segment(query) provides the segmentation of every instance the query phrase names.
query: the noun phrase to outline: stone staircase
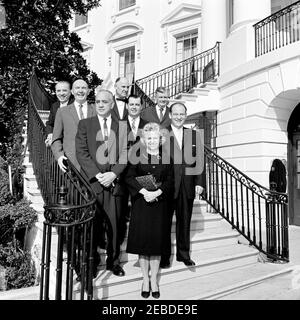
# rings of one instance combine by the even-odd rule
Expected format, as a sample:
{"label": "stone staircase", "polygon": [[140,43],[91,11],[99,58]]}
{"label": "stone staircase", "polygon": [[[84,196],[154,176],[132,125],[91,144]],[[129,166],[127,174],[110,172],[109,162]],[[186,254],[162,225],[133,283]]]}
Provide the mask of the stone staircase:
{"label": "stone staircase", "polygon": [[196,113],[207,111],[215,111],[219,109],[220,103],[220,99],[218,87],[218,83],[216,81],[212,82],[208,82],[200,85],[194,88],[187,93],[181,93],[176,96],[170,101],[171,103],[179,100],[186,104],[187,110],[187,114],[190,115]]}
{"label": "stone staircase", "polygon": [[[199,295],[203,296],[218,288],[216,281],[213,279],[222,278],[224,273],[227,272],[226,278],[228,285],[233,285],[236,280],[234,276],[238,269],[247,267],[252,268],[252,266],[259,264],[258,259],[259,255],[257,250],[247,245],[238,243],[239,235],[220,215],[209,211],[209,207],[204,200],[195,200],[191,228],[191,257],[196,263],[196,267],[186,267],[182,262],[177,262],[173,255],[171,259],[171,268],[160,270],[160,278],[159,282],[161,294],[161,299],[168,299],[172,300],[185,299],[190,299]],[[98,275],[94,282],[94,299],[131,300],[141,299],[140,294],[142,276],[138,262],[138,256],[126,253],[126,242],[122,245],[121,260],[122,264],[126,273],[125,277],[116,277],[110,271],[106,271],[104,266],[105,256],[105,250],[101,252],[103,262],[100,266]],[[172,251],[174,254],[175,248],[175,217],[174,217],[172,229]],[[74,298],[78,299],[80,295],[80,283],[74,283]],[[206,286],[198,285],[201,281],[207,282]],[[219,283],[221,288],[224,281]]]}

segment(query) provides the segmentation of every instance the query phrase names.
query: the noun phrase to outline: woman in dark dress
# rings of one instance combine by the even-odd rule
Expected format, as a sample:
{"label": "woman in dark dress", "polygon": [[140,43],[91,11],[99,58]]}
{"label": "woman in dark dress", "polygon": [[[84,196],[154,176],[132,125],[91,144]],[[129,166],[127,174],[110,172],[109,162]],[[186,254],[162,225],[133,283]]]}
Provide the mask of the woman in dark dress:
{"label": "woman in dark dress", "polygon": [[[162,153],[161,142],[162,138],[160,126],[155,123],[149,123],[144,126],[141,142],[145,145],[138,155],[138,162],[131,157],[129,163],[128,171],[125,179],[131,196],[132,206],[132,210],[128,234],[127,253],[139,254],[139,262],[143,276],[142,297],[148,298],[151,290],[153,298],[158,298],[160,296],[157,277],[163,245],[163,236],[167,227],[168,219],[167,215],[168,211],[168,202],[172,201],[174,180],[173,173],[173,166]],[[153,191],[149,191],[138,182],[136,177],[144,176],[152,173],[156,181],[158,187]],[[151,269],[151,277],[148,276]]]}

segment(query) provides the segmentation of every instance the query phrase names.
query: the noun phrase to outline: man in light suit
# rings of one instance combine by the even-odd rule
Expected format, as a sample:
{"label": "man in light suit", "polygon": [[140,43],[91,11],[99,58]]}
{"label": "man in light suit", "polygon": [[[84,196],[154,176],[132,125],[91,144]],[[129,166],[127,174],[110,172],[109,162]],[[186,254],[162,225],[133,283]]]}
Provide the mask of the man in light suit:
{"label": "man in light suit", "polygon": [[130,85],[128,79],[124,77],[120,77],[116,79],[115,84],[115,88],[114,105],[111,114],[114,119],[118,121],[121,120],[125,120],[127,116],[128,112],[126,107],[128,102],[127,98]]}
{"label": "man in light suit", "polygon": [[170,266],[171,244],[171,229],[174,210],[176,215],[176,255],[177,261],[181,261],[187,266],[194,266],[195,262],[190,257],[190,226],[195,194],[201,194],[203,191],[203,175],[204,153],[203,142],[198,131],[189,129],[184,127],[184,123],[187,117],[187,109],[183,103],[177,102],[170,106],[170,113],[171,125],[167,128],[170,132],[169,139],[170,154],[174,163],[174,174],[175,186],[173,207],[169,213],[169,221],[168,230],[166,236],[164,252],[161,259],[161,267],[166,268]]}
{"label": "man in light suit", "polygon": [[79,120],[93,116],[96,114],[94,106],[87,103],[87,97],[89,93],[89,89],[87,83],[81,79],[77,79],[72,86],[72,93],[75,100],[72,104],[59,109],[58,109],[55,120],[51,148],[61,170],[65,172],[66,168],[62,161],[67,158],[75,165],[75,166],[79,171],[80,167],[76,158],[75,145],[75,138],[77,131]]}
{"label": "man in light suit", "polygon": [[155,96],[156,104],[154,107],[148,107],[143,110],[141,114],[141,118],[147,122],[154,122],[160,124],[160,126],[165,128],[171,125],[171,121],[169,117],[169,108],[167,107],[169,100],[169,96],[167,88],[163,87],[158,87],[156,90]]}
{"label": "man in light suit", "polygon": [[[96,109],[97,115],[79,122],[78,131],[76,137],[76,152],[77,158],[82,170],[87,177],[96,196],[98,204],[98,209],[96,214],[100,220],[105,220],[106,224],[107,242],[107,252],[106,269],[112,271],[114,275],[121,276],[126,275],[120,264],[119,257],[121,244],[123,240],[119,233],[122,228],[121,209],[124,192],[124,185],[122,182],[122,174],[127,165],[127,126],[125,121],[116,121],[111,114],[113,107],[113,94],[107,90],[98,90],[96,97]],[[95,230],[95,234],[100,231]]]}
{"label": "man in light suit", "polygon": [[55,93],[58,100],[51,105],[49,117],[46,123],[46,130],[47,138],[45,141],[46,146],[51,146],[54,126],[56,114],[58,109],[73,103],[74,99],[71,95],[71,87],[69,82],[67,81],[58,81],[55,87]]}

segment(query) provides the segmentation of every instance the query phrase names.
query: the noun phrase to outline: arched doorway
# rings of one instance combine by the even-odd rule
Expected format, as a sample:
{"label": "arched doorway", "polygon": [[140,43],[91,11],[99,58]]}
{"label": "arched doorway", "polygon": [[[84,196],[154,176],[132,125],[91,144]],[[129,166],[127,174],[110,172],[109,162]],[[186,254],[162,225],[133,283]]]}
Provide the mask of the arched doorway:
{"label": "arched doorway", "polygon": [[290,224],[300,226],[300,102],[295,108],[292,113],[289,120],[288,125],[288,183],[289,205],[289,218]]}

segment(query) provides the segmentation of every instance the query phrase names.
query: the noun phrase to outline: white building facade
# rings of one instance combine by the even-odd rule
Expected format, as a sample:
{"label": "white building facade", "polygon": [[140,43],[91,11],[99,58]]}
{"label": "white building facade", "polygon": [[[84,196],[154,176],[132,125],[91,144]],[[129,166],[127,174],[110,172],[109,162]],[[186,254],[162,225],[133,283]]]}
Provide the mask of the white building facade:
{"label": "white building facade", "polygon": [[[115,79],[120,75],[137,80],[213,47],[217,41],[221,41],[220,52],[220,72],[217,82],[217,92],[213,99],[214,108],[217,112],[217,126],[216,145],[217,153],[263,186],[269,187],[269,173],[273,159],[280,159],[287,163],[289,178],[288,188],[290,208],[290,223],[300,225],[300,214],[297,209],[300,205],[300,127],[297,120],[300,89],[300,8],[284,16],[292,24],[280,23],[283,27],[279,29],[275,22],[266,31],[255,31],[254,24],[282,9],[297,2],[288,0],[164,0],[103,0],[101,7],[93,10],[85,17],[76,17],[71,23],[71,30],[77,32],[81,38],[84,49],[83,54],[92,70],[102,78],[107,87],[112,88]],[[189,114],[212,109],[205,100],[197,99],[193,107],[189,108]],[[268,39],[271,50],[264,52],[257,52],[259,38],[262,42]],[[297,38],[290,42],[291,37]]]}

